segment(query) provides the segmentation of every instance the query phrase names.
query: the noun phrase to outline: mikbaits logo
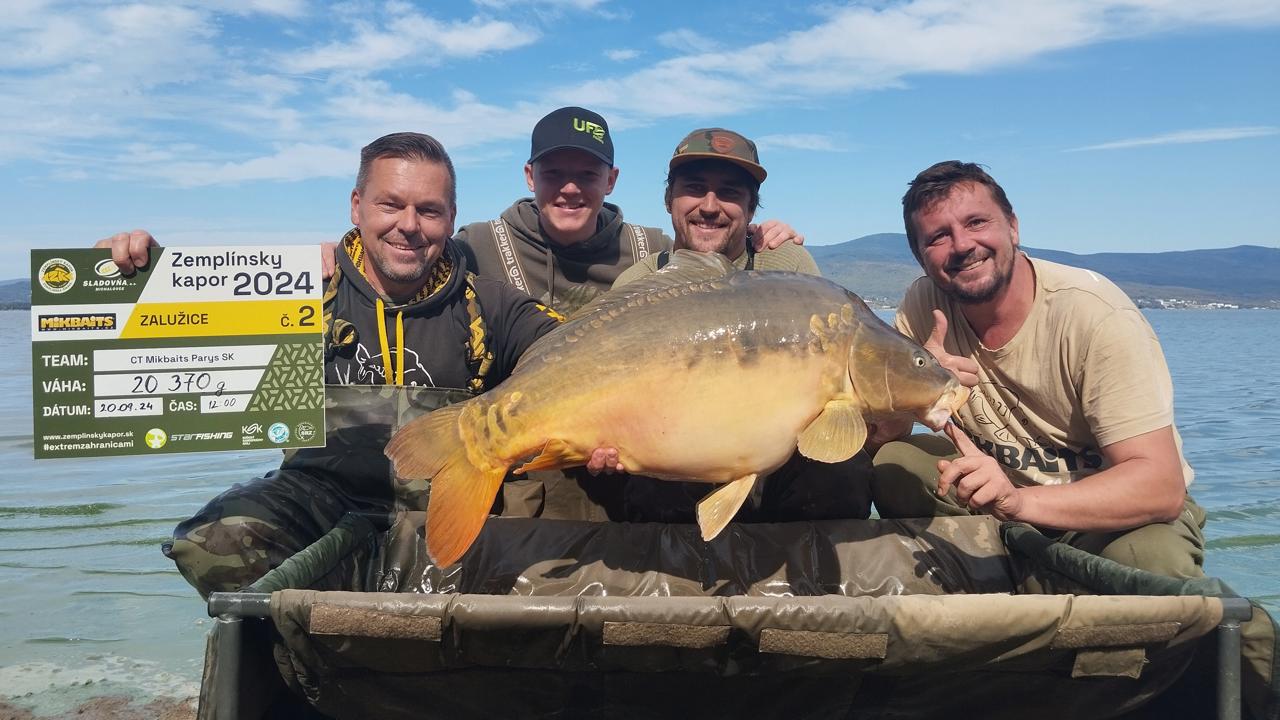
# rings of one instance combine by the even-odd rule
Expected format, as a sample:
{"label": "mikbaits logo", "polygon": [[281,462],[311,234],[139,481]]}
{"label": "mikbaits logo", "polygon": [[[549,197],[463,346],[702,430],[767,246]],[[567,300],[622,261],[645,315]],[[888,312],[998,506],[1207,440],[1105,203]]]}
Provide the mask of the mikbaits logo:
{"label": "mikbaits logo", "polygon": [[118,277],[121,273],[119,267],[112,259],[108,258],[100,261],[94,267],[94,271],[99,277],[108,279]]}
{"label": "mikbaits logo", "polygon": [[591,121],[585,121],[574,117],[572,122],[574,130],[588,133],[597,141],[603,144],[605,133],[605,129],[600,125]]}
{"label": "mikbaits logo", "polygon": [[113,313],[102,313],[98,314],[66,314],[40,315],[38,329],[40,332],[48,331],[103,330],[114,330],[117,326],[117,316]]}
{"label": "mikbaits logo", "polygon": [[723,135],[713,135],[710,142],[712,149],[720,153],[728,153],[733,150],[736,143],[733,138]]}
{"label": "mikbaits logo", "polygon": [[76,272],[74,267],[70,262],[60,258],[52,258],[42,265],[37,276],[40,286],[49,293],[58,294],[64,293],[72,287],[76,279]]}

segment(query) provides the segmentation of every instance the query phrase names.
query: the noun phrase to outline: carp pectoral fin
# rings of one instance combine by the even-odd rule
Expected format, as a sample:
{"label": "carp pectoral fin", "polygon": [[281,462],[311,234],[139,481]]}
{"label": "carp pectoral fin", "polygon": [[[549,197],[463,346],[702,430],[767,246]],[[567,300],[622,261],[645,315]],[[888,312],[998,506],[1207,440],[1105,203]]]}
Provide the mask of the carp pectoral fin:
{"label": "carp pectoral fin", "polygon": [[697,518],[704,541],[709,541],[718,535],[734,517],[751,492],[758,475],[753,473],[721,486],[697,504]]}
{"label": "carp pectoral fin", "polygon": [[546,443],[541,453],[516,469],[515,473],[524,473],[537,470],[552,470],[576,466],[585,465],[589,458],[563,441],[553,438]]}
{"label": "carp pectoral fin", "polygon": [[851,400],[830,400],[819,415],[801,433],[798,440],[798,449],[805,457],[822,462],[831,463],[847,460],[861,449],[867,437],[867,427],[859,406]]}

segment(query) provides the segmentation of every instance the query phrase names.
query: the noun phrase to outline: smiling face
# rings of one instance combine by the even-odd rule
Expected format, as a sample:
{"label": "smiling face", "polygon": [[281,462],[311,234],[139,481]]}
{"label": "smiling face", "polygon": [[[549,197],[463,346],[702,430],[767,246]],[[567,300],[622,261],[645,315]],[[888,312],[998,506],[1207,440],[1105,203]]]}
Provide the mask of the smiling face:
{"label": "smiling face", "polygon": [[912,214],[914,233],[924,271],[941,290],[961,303],[980,304],[996,299],[1009,284],[1014,272],[1019,243],[1017,217],[1006,214],[992,197],[989,189],[977,183],[967,182],[956,185],[946,197]]}
{"label": "smiling face", "polygon": [[426,160],[385,157],[372,160],[364,187],[353,190],[351,197],[351,220],[359,229],[365,251],[363,267],[366,276],[375,290],[392,299],[405,299],[413,296],[421,289],[432,267],[442,254],[446,242],[453,233],[456,208],[451,201],[452,182],[447,168],[441,163]]}
{"label": "smiling face", "polygon": [[727,162],[713,161],[693,163],[677,168],[668,188],[667,209],[671,214],[675,240],[674,247],[706,252],[717,252],[733,260],[745,252],[747,230],[752,218],[752,181],[745,171]]}
{"label": "smiling face", "polygon": [[606,196],[611,194],[619,171],[587,152],[575,149],[562,149],[547,153],[525,167],[526,181],[535,198],[539,210],[542,228],[548,240],[566,246],[587,240],[596,233],[598,216]]}

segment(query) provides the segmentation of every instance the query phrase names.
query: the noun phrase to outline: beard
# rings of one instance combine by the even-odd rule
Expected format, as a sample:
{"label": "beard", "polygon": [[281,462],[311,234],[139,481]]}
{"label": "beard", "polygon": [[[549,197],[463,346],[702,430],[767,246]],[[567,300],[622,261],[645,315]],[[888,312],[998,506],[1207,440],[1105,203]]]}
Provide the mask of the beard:
{"label": "beard", "polygon": [[[1009,285],[1016,260],[1016,256],[1004,267],[996,266],[991,275],[978,282],[967,286],[963,286],[953,281],[945,291],[947,295],[962,304],[982,304],[990,301]],[[953,272],[971,261],[972,255],[965,258],[963,262],[954,263],[947,269]],[[990,258],[994,260],[995,256],[991,254]]]}

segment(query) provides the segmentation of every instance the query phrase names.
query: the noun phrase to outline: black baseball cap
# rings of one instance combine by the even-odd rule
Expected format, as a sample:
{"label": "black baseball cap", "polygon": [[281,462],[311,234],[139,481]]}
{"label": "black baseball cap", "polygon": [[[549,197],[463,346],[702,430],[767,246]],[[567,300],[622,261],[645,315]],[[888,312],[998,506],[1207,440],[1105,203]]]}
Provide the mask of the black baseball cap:
{"label": "black baseball cap", "polygon": [[580,107],[570,106],[553,111],[538,121],[533,130],[529,163],[533,162],[551,151],[570,148],[586,151],[612,167],[614,150],[606,121],[597,113]]}

